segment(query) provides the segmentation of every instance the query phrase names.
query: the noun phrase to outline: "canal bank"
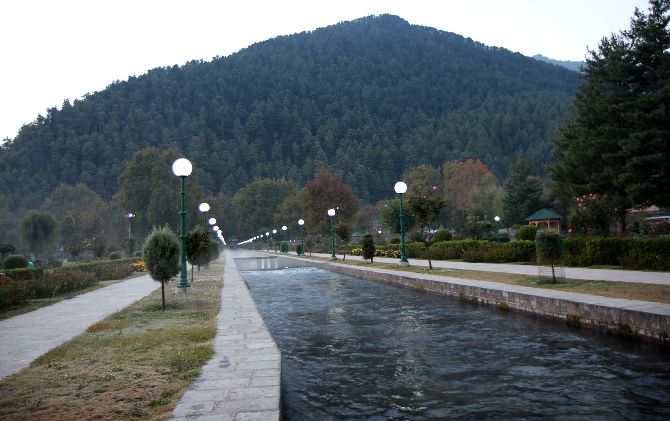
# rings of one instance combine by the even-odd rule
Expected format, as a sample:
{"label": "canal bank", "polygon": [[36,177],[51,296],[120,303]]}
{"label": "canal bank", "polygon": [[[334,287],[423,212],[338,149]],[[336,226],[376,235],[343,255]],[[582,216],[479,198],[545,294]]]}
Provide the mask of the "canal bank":
{"label": "canal bank", "polygon": [[173,420],[278,420],[280,416],[281,378],[281,355],[254,303],[236,265],[231,252],[226,250],[226,261],[217,332],[214,342],[215,353],[213,357],[203,368],[201,373],[184,395],[173,413]]}
{"label": "canal bank", "polygon": [[541,289],[483,281],[475,281],[436,275],[412,273],[385,269],[360,267],[340,263],[320,261],[284,255],[282,257],[341,274],[437,294],[457,297],[462,301],[494,307],[506,311],[515,311],[564,321],[570,325],[594,329],[623,336],[636,337],[647,341],[670,346],[670,305],[652,302],[612,298],[584,294]]}

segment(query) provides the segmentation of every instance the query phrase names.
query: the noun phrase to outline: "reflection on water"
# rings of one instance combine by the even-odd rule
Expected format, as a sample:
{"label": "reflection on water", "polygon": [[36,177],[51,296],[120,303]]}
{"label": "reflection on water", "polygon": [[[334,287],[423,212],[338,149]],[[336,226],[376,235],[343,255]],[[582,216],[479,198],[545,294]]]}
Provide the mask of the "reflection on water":
{"label": "reflection on water", "polygon": [[659,347],[629,342],[584,330],[572,329],[560,323],[460,303],[455,300],[347,277],[312,268],[300,268],[271,271],[243,273],[255,301],[283,355],[282,390],[285,420],[373,419],[414,420],[448,418],[483,419],[513,418],[518,419],[670,419],[670,357]]}

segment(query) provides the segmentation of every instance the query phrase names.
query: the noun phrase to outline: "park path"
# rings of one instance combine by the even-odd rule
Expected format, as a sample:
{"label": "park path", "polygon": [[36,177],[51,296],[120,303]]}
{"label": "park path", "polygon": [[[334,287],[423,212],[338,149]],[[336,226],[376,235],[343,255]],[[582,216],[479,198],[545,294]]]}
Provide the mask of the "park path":
{"label": "park path", "polygon": [[154,282],[149,275],[139,277],[116,283],[31,312],[0,321],[0,379],[17,372],[28,366],[32,361],[52,349],[81,334],[91,325],[126,307],[149,294],[160,286],[159,282]]}
{"label": "park path", "polygon": [[[654,272],[626,270],[565,267],[565,277],[571,279],[612,281],[619,282],[644,283],[664,285],[670,285],[670,272]],[[432,260],[432,266],[438,268],[468,270],[538,276],[537,266],[533,265],[502,264],[488,263],[472,263],[456,261]],[[411,266],[428,267],[428,261],[424,259],[408,259]],[[374,261],[380,263],[399,263],[399,258],[385,258],[375,257]],[[354,256],[346,255],[347,260],[363,261],[362,256]],[[330,253],[312,253],[313,256],[322,257],[331,257]],[[337,254],[338,260],[342,258],[342,254]]]}

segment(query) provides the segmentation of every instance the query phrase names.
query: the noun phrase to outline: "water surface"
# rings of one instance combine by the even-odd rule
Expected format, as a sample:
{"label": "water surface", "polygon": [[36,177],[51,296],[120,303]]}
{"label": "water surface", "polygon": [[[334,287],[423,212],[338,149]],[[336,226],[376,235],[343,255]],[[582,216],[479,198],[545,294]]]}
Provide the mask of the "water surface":
{"label": "water surface", "polygon": [[448,418],[471,419],[670,419],[670,359],[662,348],[568,327],[561,323],[477,306],[451,299],[344,276],[313,268],[242,272],[258,308],[282,353],[283,361],[282,385],[284,419],[290,420],[370,419],[415,420]]}

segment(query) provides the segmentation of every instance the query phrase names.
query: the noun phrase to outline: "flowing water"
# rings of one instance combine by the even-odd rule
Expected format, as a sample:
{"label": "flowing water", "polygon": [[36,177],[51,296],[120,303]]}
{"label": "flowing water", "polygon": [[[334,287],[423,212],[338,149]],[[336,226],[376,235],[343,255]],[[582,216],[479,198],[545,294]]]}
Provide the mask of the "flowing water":
{"label": "flowing water", "polygon": [[[375,420],[474,419],[650,419],[670,419],[670,359],[667,349],[568,327],[561,323],[459,302],[455,299],[437,296],[344,276],[313,268],[273,269],[265,263],[264,271],[247,270],[242,273],[259,310],[282,353],[283,416],[285,420],[367,419]],[[253,263],[239,269],[255,269]]]}

